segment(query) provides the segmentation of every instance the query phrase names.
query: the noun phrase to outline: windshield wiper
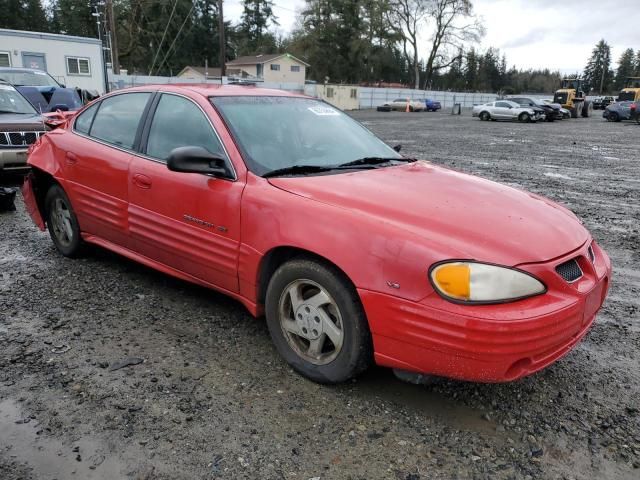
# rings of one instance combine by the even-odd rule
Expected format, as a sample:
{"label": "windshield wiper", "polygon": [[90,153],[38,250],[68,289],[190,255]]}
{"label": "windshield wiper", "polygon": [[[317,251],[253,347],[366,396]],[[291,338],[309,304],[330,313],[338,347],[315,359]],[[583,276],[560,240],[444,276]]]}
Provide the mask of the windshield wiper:
{"label": "windshield wiper", "polygon": [[0,113],[20,114],[30,114],[27,112],[20,112],[16,111],[4,110],[0,109]]}
{"label": "windshield wiper", "polygon": [[359,166],[375,165],[387,163],[394,161],[407,162],[414,162],[417,160],[413,158],[401,157],[364,157],[333,167],[337,169],[354,167]]}
{"label": "windshield wiper", "polygon": [[334,169],[335,167],[328,166],[312,165],[294,165],[292,166],[286,167],[273,170],[262,175],[264,179],[265,178],[273,177],[291,174],[302,174],[324,172],[329,171]]}

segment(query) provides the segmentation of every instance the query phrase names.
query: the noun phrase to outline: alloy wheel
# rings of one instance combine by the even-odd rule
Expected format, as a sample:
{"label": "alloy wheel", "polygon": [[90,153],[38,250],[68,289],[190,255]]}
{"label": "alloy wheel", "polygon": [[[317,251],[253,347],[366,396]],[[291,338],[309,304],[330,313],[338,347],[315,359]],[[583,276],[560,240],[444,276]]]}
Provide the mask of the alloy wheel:
{"label": "alloy wheel", "polygon": [[71,222],[71,213],[67,204],[62,198],[56,198],[53,203],[50,215],[50,220],[52,223],[52,227],[54,234],[61,245],[65,247],[69,247],[73,240],[73,230]]}

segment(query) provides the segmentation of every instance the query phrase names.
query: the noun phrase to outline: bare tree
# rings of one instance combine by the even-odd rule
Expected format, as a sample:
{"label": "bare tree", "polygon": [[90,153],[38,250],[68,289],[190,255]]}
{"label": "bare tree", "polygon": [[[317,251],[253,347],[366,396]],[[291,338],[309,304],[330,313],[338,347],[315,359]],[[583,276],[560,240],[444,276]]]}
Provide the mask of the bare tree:
{"label": "bare tree", "polygon": [[403,50],[403,54],[408,65],[413,70],[414,82],[414,88],[419,88],[420,79],[418,41],[418,31],[420,24],[426,19],[428,12],[428,0],[390,0],[390,9],[388,13],[388,20],[391,27],[399,33],[401,39]]}
{"label": "bare tree", "polygon": [[470,41],[478,41],[484,33],[483,27],[474,15],[471,0],[430,0],[427,9],[427,18],[433,21],[433,34],[431,38],[431,49],[425,65],[425,88],[430,82],[435,71],[450,67],[458,58],[459,53],[452,55],[448,52],[460,52],[463,44]]}

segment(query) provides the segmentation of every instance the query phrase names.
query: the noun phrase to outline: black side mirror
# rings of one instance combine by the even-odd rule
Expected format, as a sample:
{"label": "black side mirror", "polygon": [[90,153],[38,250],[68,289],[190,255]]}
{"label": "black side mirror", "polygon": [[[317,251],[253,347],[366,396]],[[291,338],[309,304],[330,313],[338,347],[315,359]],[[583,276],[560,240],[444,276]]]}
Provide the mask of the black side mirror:
{"label": "black side mirror", "polygon": [[392,147],[394,151],[399,152],[401,151],[402,146],[403,145],[399,144]]}
{"label": "black side mirror", "polygon": [[225,159],[219,155],[213,154],[201,147],[193,146],[177,147],[171,151],[167,160],[167,166],[169,170],[177,172],[194,173],[209,174],[218,177],[232,177],[231,173]]}

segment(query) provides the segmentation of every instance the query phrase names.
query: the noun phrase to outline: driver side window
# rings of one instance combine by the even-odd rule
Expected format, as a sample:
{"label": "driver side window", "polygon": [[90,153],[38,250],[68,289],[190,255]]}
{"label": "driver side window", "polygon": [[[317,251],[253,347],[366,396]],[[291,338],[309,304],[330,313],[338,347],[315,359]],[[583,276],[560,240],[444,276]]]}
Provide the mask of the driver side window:
{"label": "driver side window", "polygon": [[211,153],[226,156],[221,143],[204,113],[192,101],[179,96],[168,94],[163,94],[159,101],[150,127],[146,150],[148,156],[161,160],[166,161],[171,151],[176,148],[186,146],[196,146],[204,148]]}

